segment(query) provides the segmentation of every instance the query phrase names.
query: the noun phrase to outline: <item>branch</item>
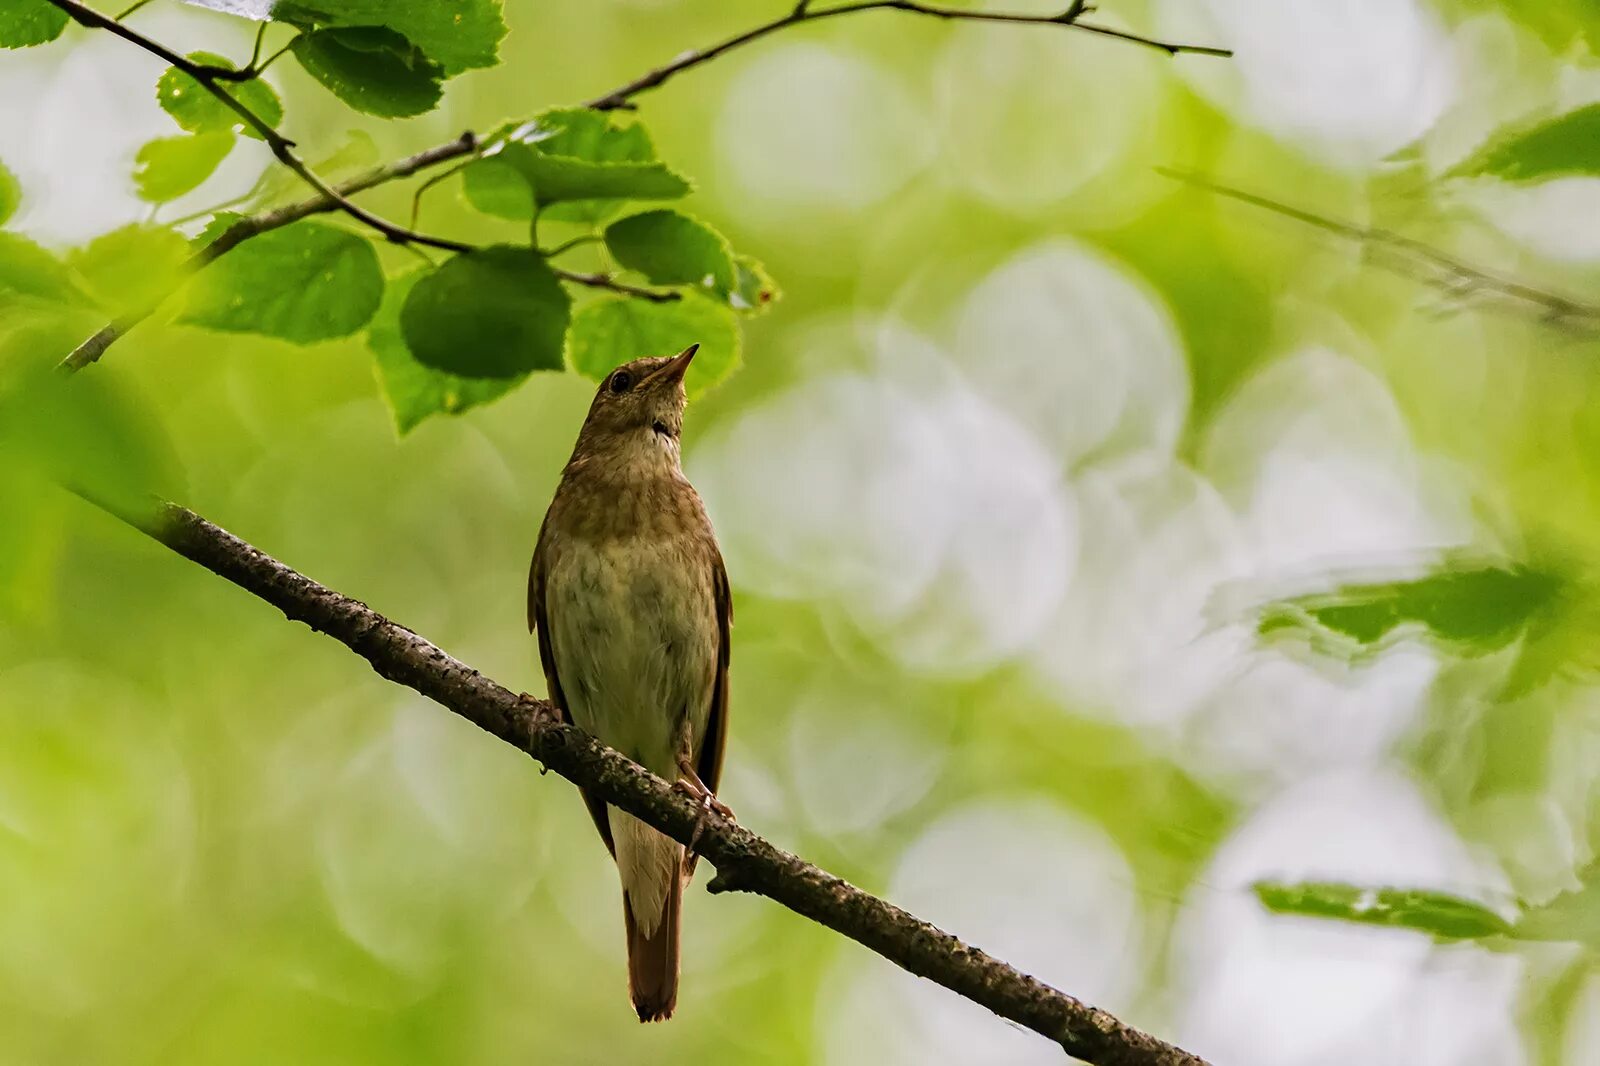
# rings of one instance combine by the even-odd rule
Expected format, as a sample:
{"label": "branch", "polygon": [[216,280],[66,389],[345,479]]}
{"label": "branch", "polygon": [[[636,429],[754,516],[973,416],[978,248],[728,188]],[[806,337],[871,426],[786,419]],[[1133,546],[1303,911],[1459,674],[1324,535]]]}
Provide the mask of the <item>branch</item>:
{"label": "branch", "polygon": [[632,107],[632,97],[659,86],[679,73],[700,65],[729,51],[787,27],[828,18],[877,10],[889,10],[947,20],[993,22],[1034,25],[1057,25],[1153,48],[1174,56],[1184,53],[1229,57],[1233,54],[1229,49],[1167,42],[1081,21],[1081,16],[1088,12],[1089,4],[1076,0],[1065,10],[1055,15],[1028,15],[948,8],[909,0],[861,0],[828,8],[812,9],[808,0],[798,4],[787,14],[711,46],[686,52],[668,63],[589,101],[585,106],[598,110],[611,110]]}
{"label": "branch", "polygon": [[610,275],[603,273],[580,273],[552,266],[553,273],[562,280],[591,287],[607,289],[621,294],[654,302],[671,302],[681,298],[681,294],[675,291],[658,290],[640,287],[617,281]]}
{"label": "branch", "polygon": [[[656,776],[580,730],[560,723],[553,704],[514,694],[406,628],[355,601],[304,576],[187,509],[166,502],[137,513],[84,496],[171,549],[342,644],[366,660],[380,676],[414,690],[680,842],[687,843],[695,831],[699,808]],[[1069,1054],[1099,1066],[1207,1066],[1202,1059],[1131,1027],[966,944],[926,922],[770,844],[747,829],[712,814],[700,834],[696,850],[718,870],[710,890],[761,894],[855,941],[914,974],[929,979],[1059,1044]]]}
{"label": "branch", "polygon": [[378,232],[392,242],[402,244],[415,243],[458,252],[470,250],[472,246],[458,241],[426,235],[390,222],[355,204],[317,175],[293,152],[293,144],[218,84],[215,69],[196,63],[117,21],[73,0],[49,0],[53,5],[63,10],[83,25],[106,30],[140,47],[194,78],[204,88],[231,110],[266,142],[276,158],[340,210]]}
{"label": "branch", "polygon": [[1507,278],[1461,261],[1425,243],[1382,228],[1365,227],[1324,216],[1244,190],[1217,183],[1196,174],[1157,167],[1162,175],[1214,194],[1289,218],[1333,235],[1384,252],[1386,256],[1373,259],[1379,266],[1435,289],[1456,300],[1484,294],[1499,299],[1508,310],[1532,311],[1544,323],[1584,335],[1600,334],[1600,305],[1590,304]]}

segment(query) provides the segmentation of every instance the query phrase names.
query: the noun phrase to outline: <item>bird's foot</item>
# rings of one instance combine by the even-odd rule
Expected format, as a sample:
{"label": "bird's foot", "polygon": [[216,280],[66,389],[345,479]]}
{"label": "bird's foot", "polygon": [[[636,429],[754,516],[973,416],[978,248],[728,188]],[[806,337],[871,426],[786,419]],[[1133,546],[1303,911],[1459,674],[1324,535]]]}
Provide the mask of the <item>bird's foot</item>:
{"label": "bird's foot", "polygon": [[[532,726],[536,732],[548,726],[563,724],[563,716],[555,704],[547,700],[542,700],[522,691],[518,696],[519,702],[526,710],[532,720]],[[540,767],[541,776],[548,774],[548,767],[541,762]]]}
{"label": "bird's foot", "polygon": [[703,782],[689,763],[685,760],[678,765],[681,775],[673,784],[674,789],[688,796],[698,807],[694,829],[684,855],[683,875],[686,880],[692,875],[699,856],[698,843],[706,827],[709,815],[713,812],[726,821],[736,824],[737,820],[732,809],[722,802]]}

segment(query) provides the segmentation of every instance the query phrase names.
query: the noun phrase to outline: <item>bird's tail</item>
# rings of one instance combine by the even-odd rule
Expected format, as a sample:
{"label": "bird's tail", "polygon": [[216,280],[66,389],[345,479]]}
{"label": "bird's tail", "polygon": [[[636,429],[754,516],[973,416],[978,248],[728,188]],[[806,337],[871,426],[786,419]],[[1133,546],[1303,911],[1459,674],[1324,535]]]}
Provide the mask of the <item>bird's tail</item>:
{"label": "bird's tail", "polygon": [[630,998],[641,1022],[660,1021],[670,1018],[675,1007],[679,974],[680,919],[683,887],[683,846],[626,814],[613,808],[609,814],[623,890]]}

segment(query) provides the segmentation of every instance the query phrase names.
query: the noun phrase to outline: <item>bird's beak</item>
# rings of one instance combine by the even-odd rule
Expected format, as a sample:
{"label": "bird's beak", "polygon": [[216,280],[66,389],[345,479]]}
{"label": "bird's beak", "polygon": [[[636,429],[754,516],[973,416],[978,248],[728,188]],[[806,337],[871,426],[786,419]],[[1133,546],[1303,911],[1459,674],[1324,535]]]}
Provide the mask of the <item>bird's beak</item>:
{"label": "bird's beak", "polygon": [[658,380],[664,383],[672,384],[681,381],[686,373],[692,360],[698,349],[698,343],[691,345],[678,355],[671,359],[652,375],[652,381]]}

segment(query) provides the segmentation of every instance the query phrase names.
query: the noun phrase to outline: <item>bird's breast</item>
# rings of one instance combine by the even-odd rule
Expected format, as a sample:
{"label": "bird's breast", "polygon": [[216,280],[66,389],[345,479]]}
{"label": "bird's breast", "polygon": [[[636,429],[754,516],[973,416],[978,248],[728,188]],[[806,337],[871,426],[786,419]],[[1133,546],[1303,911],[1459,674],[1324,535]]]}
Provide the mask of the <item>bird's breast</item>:
{"label": "bird's breast", "polygon": [[690,536],[654,536],[567,540],[553,558],[546,580],[546,612],[557,670],[574,723],[666,777],[675,777],[676,747],[686,719],[697,747],[706,727],[716,658],[717,628],[709,567]]}

